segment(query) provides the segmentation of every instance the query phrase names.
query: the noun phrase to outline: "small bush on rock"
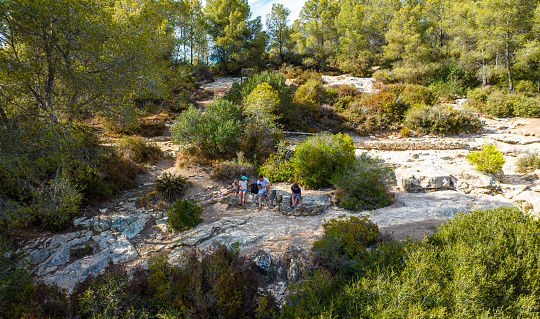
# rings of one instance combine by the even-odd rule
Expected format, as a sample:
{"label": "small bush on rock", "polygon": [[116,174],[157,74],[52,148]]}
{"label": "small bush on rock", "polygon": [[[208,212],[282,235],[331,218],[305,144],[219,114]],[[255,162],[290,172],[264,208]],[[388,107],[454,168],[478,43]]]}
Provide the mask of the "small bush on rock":
{"label": "small bush on rock", "polygon": [[391,197],[388,190],[389,185],[393,179],[393,170],[391,166],[380,159],[371,157],[365,153],[356,159],[353,165],[343,171],[336,173],[332,179],[337,189],[336,195],[339,201],[339,206],[346,209],[358,211],[367,210],[371,210],[387,206],[391,203]]}
{"label": "small bush on rock", "polygon": [[168,221],[171,227],[176,231],[181,232],[187,230],[196,226],[204,220],[200,216],[204,209],[197,205],[195,201],[191,201],[184,199],[185,200],[178,201],[169,207],[167,211]]}
{"label": "small bush on rock", "polygon": [[469,161],[470,165],[475,165],[477,170],[482,171],[488,173],[495,173],[501,171],[505,160],[496,145],[487,143],[482,147],[481,151],[477,151],[471,152],[465,156],[468,161]]}
{"label": "small bush on rock", "polygon": [[296,179],[300,184],[312,188],[330,185],[332,176],[335,172],[343,170],[355,161],[355,148],[350,135],[340,133],[333,135],[327,132],[324,132],[305,139],[295,148],[295,155],[292,162]]}
{"label": "small bush on rock", "polygon": [[527,172],[536,170],[540,169],[540,153],[536,152],[529,152],[524,155],[526,156],[519,157],[517,162],[516,164],[519,172]]}

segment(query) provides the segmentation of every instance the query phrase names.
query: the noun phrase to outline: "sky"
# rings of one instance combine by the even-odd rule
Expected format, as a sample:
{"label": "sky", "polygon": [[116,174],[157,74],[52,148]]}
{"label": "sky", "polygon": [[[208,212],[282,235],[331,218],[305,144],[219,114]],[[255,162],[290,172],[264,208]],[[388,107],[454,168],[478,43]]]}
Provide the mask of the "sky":
{"label": "sky", "polygon": [[[280,3],[284,5],[284,7],[288,8],[291,12],[289,16],[289,25],[292,25],[294,21],[298,18],[300,11],[306,0],[278,1],[280,0],[248,0],[249,5],[252,13],[252,19],[258,17],[256,16],[261,16],[264,30],[266,28],[265,23],[266,19],[266,15],[270,13],[273,3]],[[206,0],[202,0],[203,7],[206,4]]]}

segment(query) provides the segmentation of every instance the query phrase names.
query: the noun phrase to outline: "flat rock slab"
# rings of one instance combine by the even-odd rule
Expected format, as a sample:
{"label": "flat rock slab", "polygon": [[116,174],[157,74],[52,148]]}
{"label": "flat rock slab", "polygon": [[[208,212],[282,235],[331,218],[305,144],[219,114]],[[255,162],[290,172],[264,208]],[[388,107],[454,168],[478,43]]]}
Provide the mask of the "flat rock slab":
{"label": "flat rock slab", "polygon": [[495,140],[501,142],[511,144],[527,145],[528,144],[539,143],[540,139],[535,137],[529,136],[525,136],[514,134],[490,134],[485,136],[487,138]]}

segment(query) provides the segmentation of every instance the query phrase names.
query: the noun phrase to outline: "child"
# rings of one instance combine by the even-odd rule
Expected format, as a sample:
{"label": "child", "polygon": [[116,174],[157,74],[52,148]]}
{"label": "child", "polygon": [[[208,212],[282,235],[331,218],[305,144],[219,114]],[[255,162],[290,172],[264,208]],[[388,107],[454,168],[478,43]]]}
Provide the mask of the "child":
{"label": "child", "polygon": [[259,198],[258,202],[259,206],[259,210],[263,209],[262,208],[262,198],[263,194],[267,199],[268,197],[268,193],[272,184],[269,181],[269,180],[262,175],[258,176],[257,184],[259,189],[258,194],[258,198]]}
{"label": "child", "polygon": [[295,208],[297,203],[298,203],[298,199],[302,198],[301,197],[301,190],[298,184],[294,183],[291,188],[292,194],[292,198],[291,196],[292,205],[288,208],[293,209]]}
{"label": "child", "polygon": [[247,193],[248,185],[248,179],[246,176],[242,176],[240,181],[239,182],[239,187],[240,191],[239,196],[239,207],[245,204],[245,198]]}
{"label": "child", "polygon": [[232,193],[235,193],[234,198],[235,200],[237,196],[239,191],[239,184],[238,180],[234,180],[230,187],[231,189],[225,193],[221,193],[218,195],[223,196],[224,196],[228,195]]}

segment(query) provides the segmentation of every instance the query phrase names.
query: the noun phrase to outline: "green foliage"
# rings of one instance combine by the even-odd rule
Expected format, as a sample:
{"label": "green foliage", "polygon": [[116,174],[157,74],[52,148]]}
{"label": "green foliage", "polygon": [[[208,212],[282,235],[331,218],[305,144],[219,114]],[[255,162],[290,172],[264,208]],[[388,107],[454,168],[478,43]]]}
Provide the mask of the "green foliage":
{"label": "green foliage", "polygon": [[466,159],[468,160],[470,165],[475,165],[477,170],[482,171],[488,173],[495,173],[501,171],[505,162],[501,152],[499,150],[495,144],[491,144],[487,143],[482,147],[481,151],[473,151],[466,155]]}
{"label": "green foliage", "polygon": [[377,209],[391,204],[391,197],[389,191],[389,185],[393,179],[393,170],[391,166],[380,159],[371,157],[363,152],[350,167],[346,168],[343,172],[339,172],[334,175],[332,179],[333,183],[337,189],[336,197],[339,201],[339,206],[351,210],[360,211]]}
{"label": "green foliage", "polygon": [[476,211],[457,215],[446,224],[439,226],[438,231],[422,243],[385,243],[366,253],[366,257],[361,260],[361,266],[348,283],[331,284],[336,278],[328,275],[305,281],[293,288],[282,311],[282,318],[308,317],[349,318],[456,318],[460,317],[475,318],[499,318],[535,317],[539,308],[538,296],[538,251],[529,249],[540,244],[540,223],[515,208],[499,208],[494,210]]}
{"label": "green foliage", "polygon": [[147,162],[154,163],[158,161],[161,155],[161,149],[156,145],[146,145],[142,138],[137,136],[131,136],[120,138],[116,147],[117,152],[125,159],[136,163],[143,162]]}
{"label": "green foliage", "polygon": [[540,117],[540,101],[535,98],[524,96],[520,96],[516,98],[514,105],[514,111],[515,115],[523,117],[536,118]]}
{"label": "green foliage", "polygon": [[317,108],[326,103],[330,100],[326,89],[320,81],[312,80],[308,80],[306,83],[299,86],[295,94],[295,100],[304,105],[308,106],[312,108]]}
{"label": "green foliage", "polygon": [[155,180],[156,186],[156,190],[164,197],[170,200],[174,200],[175,199],[182,194],[183,194],[186,188],[189,183],[185,177],[179,176],[181,175],[176,176],[170,173],[165,173],[159,178]]}
{"label": "green foliage", "polygon": [[240,107],[228,101],[221,99],[217,99],[212,103],[206,106],[207,112],[203,114],[198,110],[192,107],[180,114],[170,128],[171,134],[171,138],[174,143],[182,144],[187,151],[208,159],[213,159],[224,158],[231,155],[239,146],[241,111]]}
{"label": "green foliage", "polygon": [[526,172],[533,171],[539,169],[540,169],[540,154],[537,152],[527,152],[525,155],[518,158],[516,165],[519,172]]}
{"label": "green foliage", "polygon": [[418,130],[419,129],[438,134],[448,134],[464,132],[474,132],[480,129],[482,124],[476,114],[467,109],[461,110],[456,109],[449,105],[443,106],[438,105],[434,106],[420,105],[415,105],[405,113],[404,122],[411,127]]}
{"label": "green foliage", "polygon": [[408,84],[404,86],[404,88],[399,97],[403,102],[410,106],[418,104],[424,104],[431,105],[435,103],[437,99],[435,95],[431,91],[429,88],[422,85]]}
{"label": "green foliage", "polygon": [[240,83],[234,83],[225,98],[237,104],[244,104],[247,97],[262,83],[266,83],[272,87],[278,94],[279,102],[276,108],[274,109],[273,114],[279,117],[278,120],[280,124],[291,124],[294,120],[294,115],[295,107],[292,102],[293,91],[285,83],[286,79],[279,73],[266,71],[254,74]]}
{"label": "green foliage", "polygon": [[281,133],[281,125],[277,123],[280,118],[272,113],[280,103],[278,93],[268,83],[261,83],[245,98],[244,105],[244,114],[246,118],[246,124],[243,135],[241,148],[246,154],[251,155],[255,154],[260,159],[266,159],[274,149],[276,144],[280,137]]}
{"label": "green foliage", "polygon": [[537,87],[533,81],[527,80],[520,80],[522,81],[517,81],[514,86],[515,91],[521,93],[533,93],[537,91],[538,90]]}
{"label": "green foliage", "polygon": [[221,162],[213,164],[212,168],[211,177],[220,180],[225,180],[230,181],[244,175],[247,176],[255,174],[255,169],[253,164],[246,160],[242,152],[239,152],[236,159]]}
{"label": "green foliage", "polygon": [[168,208],[167,213],[169,225],[176,231],[181,232],[187,230],[196,226],[204,220],[200,216],[204,209],[197,205],[195,201],[190,201],[186,199],[176,202]]}
{"label": "green foliage", "polygon": [[252,316],[257,306],[258,286],[258,281],[250,260],[244,257],[240,256],[237,243],[228,248],[222,244],[215,244],[205,251],[190,250],[183,254],[180,265],[176,267],[171,266],[165,258],[156,258],[150,262],[150,285],[152,289],[153,297],[162,307],[171,306],[182,313],[187,317],[212,318],[235,318]]}
{"label": "green foliage", "polygon": [[314,188],[329,185],[332,177],[335,172],[345,169],[354,162],[355,156],[354,150],[355,148],[350,135],[340,133],[333,135],[327,132],[323,132],[314,136],[309,137],[302,141],[295,149],[295,155],[292,161],[296,179],[299,183],[307,187]]}
{"label": "green foliage", "polygon": [[377,114],[384,118],[388,119],[388,121],[396,122],[405,111],[408,106],[403,103],[398,103],[398,95],[392,92],[385,91],[366,96],[361,102],[362,105],[368,112]]}
{"label": "green foliage", "polygon": [[347,219],[339,219],[341,220],[332,219],[323,224],[324,232],[323,237],[313,243],[313,250],[316,260],[321,263],[324,267],[335,273],[341,271],[350,271],[350,263],[355,260],[362,260],[367,253],[366,247],[373,243],[379,231],[377,225],[373,223],[365,216],[358,217],[351,216]]}
{"label": "green foliage", "polygon": [[264,176],[270,180],[274,182],[289,182],[293,180],[294,174],[294,169],[291,160],[294,155],[294,151],[289,149],[284,141],[281,141],[277,146],[276,152],[273,153],[264,163],[260,168],[259,172]]}

